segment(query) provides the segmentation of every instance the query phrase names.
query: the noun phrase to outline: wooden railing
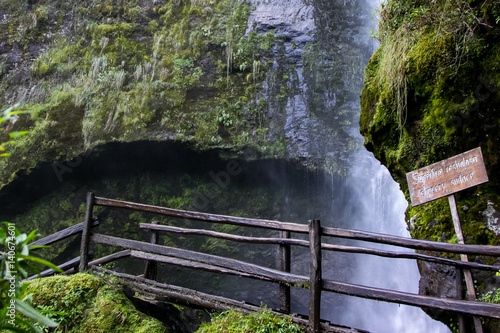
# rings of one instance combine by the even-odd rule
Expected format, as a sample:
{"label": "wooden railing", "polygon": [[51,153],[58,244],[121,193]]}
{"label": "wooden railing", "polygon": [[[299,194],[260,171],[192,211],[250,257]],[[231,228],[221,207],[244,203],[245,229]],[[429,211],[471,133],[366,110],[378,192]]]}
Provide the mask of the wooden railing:
{"label": "wooden railing", "polygon": [[[465,262],[426,255],[350,246],[322,243],[321,237],[334,237],[379,243],[420,250],[500,257],[500,246],[465,245],[433,242],[368,232],[326,227],[321,227],[320,220],[310,220],[308,225],[293,223],[194,212],[97,197],[88,193],[86,215],[83,223],[40,240],[36,244],[48,244],[66,238],[69,234],[82,233],[80,256],[72,261],[73,267],[77,265],[80,272],[92,269],[117,276],[120,281],[141,292],[177,299],[215,309],[225,309],[234,306],[249,310],[256,309],[253,306],[175,286],[167,285],[156,282],[157,262],[219,273],[239,276],[278,283],[280,287],[279,298],[281,312],[290,313],[290,286],[309,289],[308,331],[320,333],[322,324],[320,308],[322,293],[324,291],[389,302],[456,312],[464,314],[500,319],[500,305],[456,299],[432,297],[335,281],[322,276],[322,251],[332,251],[369,254],[384,257],[414,259],[454,266],[458,269],[465,268],[494,271],[499,271],[500,267],[481,264],[474,262]],[[151,231],[151,243],[115,237],[93,232],[92,228],[99,223],[93,215],[94,206],[99,206],[125,209],[193,220],[275,230],[279,232],[279,237],[271,238],[248,237],[199,229],[188,229],[163,225],[156,223],[141,223],[139,227]],[[255,244],[275,244],[279,246],[279,262],[277,270],[241,261],[203,253],[159,245],[160,231],[178,234],[199,235]],[[131,257],[146,260],[145,273],[139,277],[98,268],[96,266],[124,257]],[[310,259],[309,277],[290,273],[290,257],[291,246],[309,247]],[[89,262],[89,242],[123,248],[124,250],[96,260]],[[308,240],[291,238],[291,233],[308,234]],[[75,268],[71,268],[68,273],[75,272]]]}

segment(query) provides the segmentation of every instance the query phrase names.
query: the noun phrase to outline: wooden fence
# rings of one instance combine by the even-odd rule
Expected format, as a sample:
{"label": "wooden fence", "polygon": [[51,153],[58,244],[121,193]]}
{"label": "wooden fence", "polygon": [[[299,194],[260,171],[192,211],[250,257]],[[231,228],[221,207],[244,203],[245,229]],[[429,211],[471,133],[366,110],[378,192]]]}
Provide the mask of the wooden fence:
{"label": "wooden fence", "polygon": [[[290,286],[309,289],[309,312],[307,320],[295,319],[307,326],[309,332],[319,332],[326,329],[321,320],[320,308],[322,294],[324,291],[382,301],[450,311],[470,315],[500,319],[500,305],[459,299],[438,298],[335,281],[322,276],[322,251],[332,251],[369,254],[384,257],[414,259],[454,266],[459,270],[464,268],[481,270],[498,271],[500,267],[448,259],[415,253],[407,253],[359,247],[322,243],[321,237],[332,237],[359,240],[421,250],[500,257],[500,246],[465,245],[433,242],[362,231],[326,227],[322,227],[319,220],[311,220],[307,225],[292,223],[194,212],[97,197],[89,193],[87,199],[87,208],[84,222],[37,241],[36,244],[50,244],[78,233],[82,233],[80,256],[61,266],[69,273],[85,271],[89,268],[117,276],[120,282],[144,293],[183,301],[219,310],[236,307],[250,311],[259,309],[244,303],[156,282],[157,262],[219,273],[239,276],[278,283],[280,287],[279,297],[280,311],[289,314],[291,306],[290,293]],[[151,223],[141,223],[140,228],[151,230],[151,239],[150,243],[116,237],[93,232],[92,228],[99,224],[93,214],[94,206],[99,206],[125,209],[193,220],[276,230],[280,236],[273,238],[248,237],[198,229],[187,229]],[[165,232],[188,235],[199,235],[255,244],[276,244],[279,248],[279,262],[277,270],[233,259],[182,249],[158,245],[160,232]],[[138,277],[106,270],[96,266],[125,257],[131,257],[146,260],[144,275]],[[290,273],[291,246],[309,247],[310,259],[309,277]],[[125,250],[89,262],[89,242],[122,248]],[[308,240],[291,238],[292,233],[308,234]],[[41,274],[47,275],[52,272],[48,270]],[[345,332],[339,329],[330,331]]]}

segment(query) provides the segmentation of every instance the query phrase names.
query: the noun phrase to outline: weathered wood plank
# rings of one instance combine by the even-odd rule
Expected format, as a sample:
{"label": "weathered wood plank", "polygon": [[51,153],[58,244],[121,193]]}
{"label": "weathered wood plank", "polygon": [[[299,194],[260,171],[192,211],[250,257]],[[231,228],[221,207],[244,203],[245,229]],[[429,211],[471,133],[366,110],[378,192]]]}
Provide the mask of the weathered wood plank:
{"label": "weathered wood plank", "polygon": [[[45,237],[44,237],[29,244],[29,246],[42,245],[49,245],[59,241],[63,240],[76,234],[82,231],[84,223],[83,222],[67,228]],[[92,228],[99,225],[98,219],[93,219]]]}
{"label": "weathered wood plank", "polygon": [[435,297],[423,296],[409,293],[401,292],[346,283],[333,281],[324,279],[322,283],[323,290],[343,294],[376,300],[422,307],[426,307],[456,312],[500,319],[500,305],[491,303],[478,302],[439,298]]}
{"label": "weathered wood plank", "polygon": [[134,250],[178,258],[202,263],[229,269],[260,276],[267,278],[273,281],[287,283],[294,285],[308,285],[308,278],[304,276],[281,272],[280,271],[240,261],[212,255],[191,251],[174,248],[137,241],[125,239],[99,234],[92,234],[92,241],[98,243]]}
{"label": "weathered wood plank", "polygon": [[500,246],[482,245],[468,245],[445,243],[435,242],[401,237],[376,233],[356,230],[351,230],[339,228],[323,227],[322,230],[322,235],[342,238],[353,239],[372,242],[423,250],[443,252],[468,254],[475,255],[482,255],[500,257]]}
{"label": "weathered wood plank", "polygon": [[80,252],[80,259],[79,272],[83,272],[88,269],[89,253],[89,243],[91,230],[91,226],[93,218],[94,195],[91,191],[87,195],[87,201],[85,218],[83,226],[82,233]]}
{"label": "weathered wood plank", "polygon": [[[322,249],[341,252],[367,254],[391,258],[412,259],[420,260],[449,265],[483,270],[496,271],[500,270],[500,266],[493,266],[470,262],[465,262],[414,253],[408,253],[374,249],[361,247],[348,246],[322,243]],[[249,237],[234,235],[207,230],[193,229],[188,229],[176,227],[161,225],[141,223],[140,227],[146,229],[184,234],[201,235],[223,239],[244,242],[264,244],[272,244],[291,245],[309,247],[309,240],[279,238],[265,238]]]}
{"label": "weathered wood plank", "polygon": [[[78,266],[80,261],[80,257],[76,257],[62,264],[57,266],[59,268],[64,271],[65,271]],[[32,280],[41,277],[47,277],[52,275],[56,272],[52,269],[48,269],[41,272],[40,275],[36,275],[29,277],[24,281],[27,281]]]}
{"label": "weathered wood plank", "polygon": [[321,228],[319,220],[310,220],[309,225],[310,260],[310,284],[311,282],[309,297],[309,311],[310,331],[313,333],[319,333],[321,328],[320,327],[321,314],[320,314],[322,282],[322,266],[321,243]]}
{"label": "weathered wood plank", "polygon": [[[293,223],[268,220],[263,220],[220,215],[187,211],[123,201],[104,198],[96,197],[95,202],[96,205],[129,209],[147,212],[157,213],[163,215],[217,223],[224,223],[244,226],[248,226],[302,233],[308,233],[307,225]],[[455,253],[463,253],[479,255],[500,256],[500,246],[466,245],[443,243],[421,240],[407,238],[370,232],[336,228],[322,227],[322,234],[326,236],[354,239],[405,247],[415,249]]]}
{"label": "weathered wood plank", "polygon": [[[143,274],[145,278],[152,280],[156,280],[157,276],[157,263],[154,261],[147,261],[145,268],[144,274]],[[159,242],[159,231],[155,230],[152,230],[151,233],[151,241],[150,239],[151,244],[158,244]],[[158,222],[153,220],[152,225],[156,225]]]}
{"label": "weathered wood plank", "polygon": [[302,233],[307,233],[308,229],[307,225],[287,222],[282,222],[270,220],[266,220],[246,218],[230,216],[187,211],[143,204],[123,201],[97,197],[95,199],[95,205],[129,209],[146,212],[156,213],[158,214],[195,220],[244,226],[249,226],[262,228],[288,231]]}
{"label": "weathered wood plank", "polygon": [[106,256],[89,262],[89,266],[94,266],[103,265],[110,262],[126,257],[130,256],[132,251],[128,250],[124,250]]}
{"label": "weathered wood plank", "polygon": [[436,263],[459,267],[467,267],[473,269],[486,270],[495,272],[500,270],[500,266],[494,266],[476,263],[477,262],[466,262],[455,260],[414,253],[397,252],[391,251],[360,247],[338,245],[322,243],[322,250],[328,250],[342,252],[374,255],[383,257],[405,259],[413,259]]}
{"label": "weathered wood plank", "polygon": [[[449,203],[455,230],[457,238],[457,243],[461,244],[465,244],[464,238],[459,217],[458,210],[456,204],[455,197],[453,194],[448,196]],[[472,301],[476,301],[476,293],[471,271],[467,268],[463,269],[463,274],[465,278],[467,289],[468,300]],[[476,333],[483,333],[482,323],[479,317],[475,316],[473,318],[475,330]],[[469,262],[468,255],[466,254],[461,254],[461,262]]]}
{"label": "weathered wood plank", "polygon": [[407,173],[406,175],[409,193],[413,207],[456,193],[463,190],[489,181],[486,168],[482,154],[481,147],[479,147],[463,153]]}
{"label": "weathered wood plank", "polygon": [[[112,271],[99,267],[95,267],[90,268],[90,272],[94,274],[104,274],[117,277],[120,283],[129,287],[135,292],[142,294],[161,301],[163,300],[191,306],[197,306],[206,309],[210,309],[218,311],[235,310],[247,314],[263,310],[258,306],[235,300],[219,296],[211,295],[187,288],[166,284],[127,274]],[[368,333],[367,331],[350,328],[343,326],[332,325],[328,322],[322,322],[322,332],[343,333]],[[308,320],[293,314],[292,320],[304,328],[308,327]],[[280,316],[280,312],[270,311],[275,314]]]}
{"label": "weathered wood plank", "polygon": [[305,240],[292,239],[286,238],[273,238],[251,237],[230,234],[201,229],[189,229],[164,225],[141,223],[140,227],[144,229],[161,231],[170,232],[181,234],[195,235],[199,235],[223,239],[235,241],[259,244],[283,244],[294,245],[307,247],[309,246],[309,242]]}
{"label": "weathered wood plank", "polygon": [[[290,244],[279,244],[278,265],[278,270],[285,272],[291,272],[291,248]],[[290,286],[286,284],[280,283],[279,288],[280,311],[289,314],[291,311],[291,291]],[[287,231],[279,231],[279,237],[282,239],[290,239],[291,233]]]}
{"label": "weathered wood plank", "polygon": [[194,261],[186,260],[173,257],[160,255],[139,251],[131,250],[131,256],[135,258],[158,262],[165,263],[188,268],[197,269],[210,272],[239,276],[243,277],[256,279],[273,282],[277,282],[275,279],[260,275],[256,274],[243,272],[221,267],[202,263]]}
{"label": "weathered wood plank", "polygon": [[[88,265],[89,268],[93,266],[103,265],[110,262],[126,257],[130,256],[131,250],[123,250],[103,257],[89,262]],[[65,274],[72,274],[77,273],[76,268],[73,268],[65,272]]]}

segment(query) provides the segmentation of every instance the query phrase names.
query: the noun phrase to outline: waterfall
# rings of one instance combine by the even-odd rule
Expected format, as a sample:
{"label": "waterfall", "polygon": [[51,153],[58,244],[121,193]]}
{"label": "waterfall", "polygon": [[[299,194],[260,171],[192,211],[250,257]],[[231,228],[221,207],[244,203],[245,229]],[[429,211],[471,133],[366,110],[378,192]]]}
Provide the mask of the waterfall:
{"label": "waterfall", "polygon": [[[406,237],[410,237],[404,218],[407,203],[403,194],[386,169],[369,153],[365,151],[359,151],[355,159],[362,162],[349,176],[348,183],[352,184],[353,196],[351,204],[355,205],[361,209],[351,228]],[[375,332],[450,332],[446,326],[430,318],[420,309],[415,307],[365,300],[356,299],[351,301],[352,312],[346,313],[346,322],[353,327],[362,328]],[[353,275],[347,278],[353,283],[375,287],[413,293],[418,293],[419,273],[415,260],[384,258],[366,255],[357,257]],[[370,247],[395,251],[411,252],[407,249],[402,249],[392,246],[369,244]],[[367,246],[366,243],[359,242],[358,246]],[[361,317],[356,309],[363,309]]]}
{"label": "waterfall", "polygon": [[[321,198],[330,204],[320,213],[322,225],[348,228],[409,237],[404,218],[407,203],[403,194],[387,170],[363,146],[363,139],[359,133],[359,95],[361,91],[364,66],[378,45],[370,37],[375,24],[372,14],[377,4],[373,1],[274,0],[270,1],[250,1],[253,8],[248,27],[262,34],[274,28],[277,34],[285,35],[283,47],[286,51],[286,59],[277,60],[264,86],[267,99],[273,95],[270,87],[279,85],[274,78],[278,67],[295,66],[294,81],[286,83],[296,93],[287,99],[284,106],[284,128],[290,157],[301,158],[307,165],[312,160],[322,160],[324,169],[332,173],[331,180],[324,180],[330,197]],[[324,293],[321,317],[335,323],[368,330],[372,332],[450,332],[446,326],[433,320],[419,308]],[[407,292],[418,293],[419,274],[416,262],[411,260],[381,258],[373,256],[336,253],[325,253],[323,262],[324,276],[330,279],[370,286]],[[302,291],[296,291],[292,296],[292,311],[304,312],[307,295]],[[293,269],[304,272],[304,253],[295,253]],[[389,246],[368,244],[360,242],[337,241],[344,244],[399,250]],[[269,102],[270,115],[277,116],[280,104]],[[306,184],[318,191],[319,185]],[[318,200],[317,196],[309,194],[311,200]]]}

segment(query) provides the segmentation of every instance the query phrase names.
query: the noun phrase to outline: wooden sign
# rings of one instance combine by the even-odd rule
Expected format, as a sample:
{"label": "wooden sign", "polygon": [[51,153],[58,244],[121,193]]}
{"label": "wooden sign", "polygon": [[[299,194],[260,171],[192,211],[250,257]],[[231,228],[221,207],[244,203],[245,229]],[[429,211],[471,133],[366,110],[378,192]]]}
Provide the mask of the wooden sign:
{"label": "wooden sign", "polygon": [[480,147],[447,159],[406,174],[412,205],[415,206],[444,197],[463,190],[489,181],[488,179],[481,149]]}

